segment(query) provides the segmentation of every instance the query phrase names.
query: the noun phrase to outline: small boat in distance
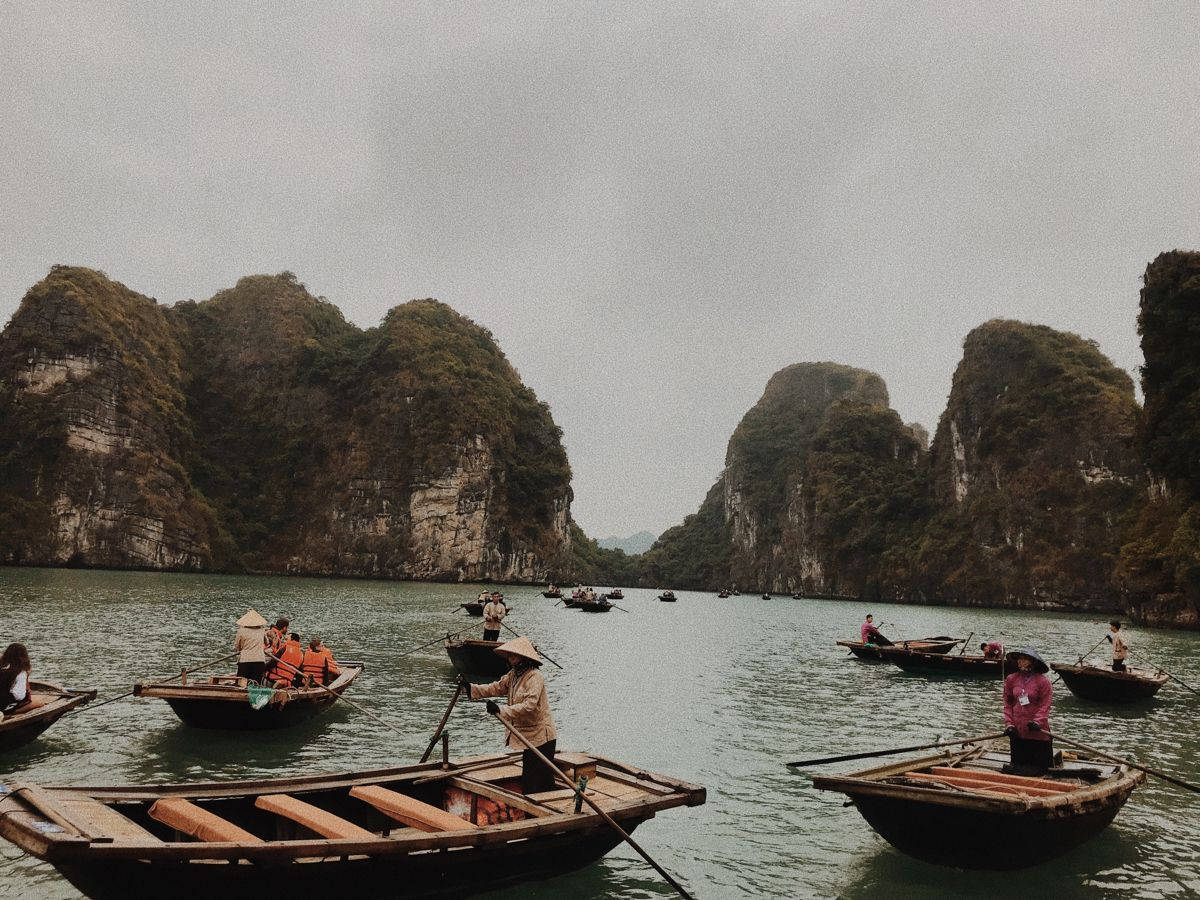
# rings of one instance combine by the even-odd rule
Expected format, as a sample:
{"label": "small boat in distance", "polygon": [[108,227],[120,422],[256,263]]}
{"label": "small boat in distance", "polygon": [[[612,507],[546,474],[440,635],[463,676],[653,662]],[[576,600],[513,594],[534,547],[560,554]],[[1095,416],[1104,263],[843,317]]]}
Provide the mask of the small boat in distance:
{"label": "small boat in distance", "polygon": [[884,661],[885,657],[881,651],[893,648],[908,649],[926,653],[943,654],[947,653],[963,640],[944,636],[896,642],[889,646],[880,646],[860,641],[840,640],[835,643],[839,646],[846,647],[850,653],[862,660],[875,661]]}
{"label": "small boat in distance", "polygon": [[573,607],[585,612],[596,613],[605,613],[611,610],[613,604],[607,599],[607,595],[596,598],[590,598],[573,601]]}
{"label": "small boat in distance", "polygon": [[1123,672],[1091,665],[1051,663],[1049,667],[1059,674],[1070,691],[1078,697],[1088,700],[1106,702],[1132,702],[1149,698],[1156,694],[1168,681],[1169,675],[1150,669],[1130,666]]}
{"label": "small boat in distance", "polygon": [[501,677],[509,668],[508,662],[494,651],[504,642],[469,639],[465,640],[456,640],[448,638],[444,645],[454,670],[472,681],[491,682]]}
{"label": "small boat in distance", "polygon": [[677,598],[673,591],[666,590],[661,594],[659,595],[658,599],[663,602],[677,602]]}
{"label": "small boat in distance", "polygon": [[[26,783],[16,789],[0,786],[0,836],[53,867],[80,892],[93,898],[194,896],[234,900],[305,896],[397,897],[458,896],[560,875],[594,863],[622,842],[617,832],[586,804],[577,812],[574,792],[560,789],[528,795],[521,793],[521,751],[458,762],[435,762],[381,770],[240,781],[110,787],[47,787]],[[586,794],[628,833],[666,809],[705,804],[706,788],[590,754],[557,752],[553,761],[575,782],[587,777]]]}
{"label": "small boat in distance", "polygon": [[560,588],[553,588],[552,589],[542,592],[542,597],[553,599],[560,599],[564,596]]}
{"label": "small boat in distance", "polygon": [[605,595],[605,596],[611,600],[619,600],[624,599],[623,591],[619,588],[614,588]]}
{"label": "small boat in distance", "polygon": [[263,688],[235,675],[215,676],[189,682],[185,675],[180,682],[138,682],[133,689],[134,696],[165,700],[180,719],[189,726],[223,730],[268,730],[290,727],[308,720],[331,707],[364,669],[362,662],[341,662],[339,676],[328,686],[291,687],[279,689]]}
{"label": "small boat in distance", "polygon": [[730,592],[724,590],[719,592],[717,596],[722,599],[730,597]]}
{"label": "small boat in distance", "polygon": [[97,692],[93,690],[69,690],[47,682],[31,681],[29,687],[33,701],[41,705],[25,711],[14,711],[0,718],[0,753],[15,749],[35,740],[65,714],[95,699]]}
{"label": "small boat in distance", "polygon": [[761,596],[761,599],[768,600],[772,599],[772,595],[768,592],[764,592]]}
{"label": "small boat in distance", "polygon": [[1097,834],[1110,824],[1135,788],[1145,780],[1145,773],[1086,754],[1062,751],[1063,763],[1040,778],[1003,773],[1009,759],[1006,744],[987,742],[845,775],[813,776],[814,788],[844,793],[876,832],[904,853],[930,863],[970,869],[1011,870],[1037,865],[1060,855]]}

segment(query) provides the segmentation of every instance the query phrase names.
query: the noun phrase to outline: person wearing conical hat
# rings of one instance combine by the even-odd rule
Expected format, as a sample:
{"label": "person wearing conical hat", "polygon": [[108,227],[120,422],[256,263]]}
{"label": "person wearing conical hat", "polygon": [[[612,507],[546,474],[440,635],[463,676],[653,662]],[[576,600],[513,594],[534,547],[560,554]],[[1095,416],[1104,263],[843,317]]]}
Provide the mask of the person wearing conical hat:
{"label": "person wearing conical hat", "polygon": [[[539,669],[543,662],[531,641],[525,637],[518,637],[499,646],[494,650],[508,661],[510,668],[498,681],[485,685],[466,684],[472,699],[507,696],[507,705],[502,707],[490,700],[487,705],[488,712],[497,715],[549,759],[553,760],[556,746],[556,730],[549,706],[545,681]],[[550,790],[556,786],[555,775],[529,749],[524,749],[522,760],[522,792],[528,794]],[[509,747],[523,747],[513,735],[509,734],[506,742]]]}
{"label": "person wearing conical hat", "polygon": [[266,656],[264,642],[267,622],[255,609],[249,609],[236,623],[238,627],[233,649],[238,653],[237,675],[256,682],[261,682],[266,672]]}
{"label": "person wearing conical hat", "polygon": [[1042,775],[1052,766],[1053,748],[1049,719],[1052,700],[1052,686],[1045,674],[1050,670],[1036,650],[1022,649],[1006,653],[1006,664],[1017,669],[1005,679],[1003,694],[1005,731],[1010,741],[1010,764],[1004,767],[1005,772],[1023,775]]}

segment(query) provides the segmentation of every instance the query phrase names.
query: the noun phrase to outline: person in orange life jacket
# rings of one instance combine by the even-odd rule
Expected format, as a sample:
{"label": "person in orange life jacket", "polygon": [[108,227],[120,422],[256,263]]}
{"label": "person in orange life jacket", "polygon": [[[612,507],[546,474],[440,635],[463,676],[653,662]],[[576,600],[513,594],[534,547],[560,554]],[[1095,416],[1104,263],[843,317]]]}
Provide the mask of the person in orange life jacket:
{"label": "person in orange life jacket", "polygon": [[269,681],[275,688],[280,688],[298,684],[302,681],[301,669],[304,658],[304,651],[298,634],[293,632],[284,643],[279,653],[274,655],[278,658],[273,664],[268,676]]}
{"label": "person in orange life jacket", "polygon": [[0,713],[11,715],[27,712],[41,704],[34,701],[30,685],[31,663],[26,647],[22,644],[13,642],[9,645],[0,657]]}
{"label": "person in orange life jacket", "polygon": [[304,651],[303,660],[301,667],[304,675],[309,677],[316,684],[328,685],[341,673],[330,650],[324,646],[319,637],[313,637],[310,641],[308,649]]}
{"label": "person in orange life jacket", "polygon": [[1003,691],[1005,732],[1010,738],[1010,763],[1002,771],[1023,775],[1043,775],[1052,765],[1053,749],[1049,718],[1052,700],[1052,686],[1045,674],[1050,670],[1038,653],[1030,648],[1007,653],[1006,662],[1017,669],[1005,679]]}
{"label": "person in orange life jacket", "polygon": [[[507,660],[511,668],[498,681],[485,685],[473,685],[461,676],[458,684],[469,691],[470,700],[506,696],[509,703],[503,707],[488,699],[487,712],[499,717],[548,758],[553,760],[556,746],[556,730],[549,706],[545,682],[539,668],[543,664],[532,642],[527,637],[519,637],[497,647],[495,651]],[[522,748],[522,792],[527,794],[550,790],[556,786],[555,774],[511,734],[507,734],[507,746]]]}
{"label": "person in orange life jacket", "polygon": [[288,637],[288,630],[290,623],[287,618],[280,617],[272,627],[267,630],[264,640],[265,647],[268,653],[278,656],[284,645]]}

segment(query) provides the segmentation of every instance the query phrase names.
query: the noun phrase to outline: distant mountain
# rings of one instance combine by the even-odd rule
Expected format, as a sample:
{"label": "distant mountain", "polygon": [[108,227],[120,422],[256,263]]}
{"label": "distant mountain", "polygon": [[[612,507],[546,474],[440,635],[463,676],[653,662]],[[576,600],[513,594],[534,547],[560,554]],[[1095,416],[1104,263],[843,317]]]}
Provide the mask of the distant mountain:
{"label": "distant mountain", "polygon": [[654,544],[657,536],[647,531],[641,531],[627,537],[610,536],[597,541],[600,548],[614,550],[621,550],[627,554],[632,555],[644,553]]}

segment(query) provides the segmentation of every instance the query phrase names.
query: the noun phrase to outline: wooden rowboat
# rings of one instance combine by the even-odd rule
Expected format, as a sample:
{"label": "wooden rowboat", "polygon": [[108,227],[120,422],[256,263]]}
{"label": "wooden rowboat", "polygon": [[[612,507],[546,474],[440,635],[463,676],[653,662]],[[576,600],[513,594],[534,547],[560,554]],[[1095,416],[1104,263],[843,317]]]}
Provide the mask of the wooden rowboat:
{"label": "wooden rowboat", "polygon": [[884,647],[859,641],[840,640],[835,643],[839,646],[845,647],[858,659],[877,661],[883,661],[884,657],[880,650],[897,649],[907,649],[926,653],[943,654],[947,653],[961,641],[944,636],[897,642],[888,647]]}
{"label": "wooden rowboat", "polygon": [[276,689],[266,705],[257,709],[251,705],[249,687],[246,679],[235,676],[213,676],[205,680],[170,683],[136,683],[133,690],[135,696],[164,699],[185,724],[201,728],[231,730],[264,730],[290,727],[322,713],[336,702],[336,698],[350,686],[365,667],[362,662],[344,662],[339,664],[341,674],[326,688],[318,686]]}
{"label": "wooden rowboat", "polygon": [[1167,683],[1169,676],[1151,669],[1128,667],[1124,673],[1089,665],[1052,664],[1051,668],[1060,675],[1071,692],[1084,699],[1108,702],[1130,702],[1152,697]]}
{"label": "wooden rowboat", "polygon": [[996,679],[1003,677],[1004,671],[1003,660],[999,658],[986,658],[981,655],[963,655],[947,653],[933,653],[895,647],[881,647],[880,652],[884,659],[896,665],[906,672],[923,675],[941,675]]}
{"label": "wooden rowboat", "polygon": [[924,861],[963,868],[1003,870],[1033,866],[1060,855],[1100,832],[1114,819],[1135,787],[1146,779],[1144,773],[1082,754],[1063,753],[1063,765],[1040,778],[1002,773],[1009,756],[999,743],[978,745],[963,752],[947,752],[846,775],[812,778],[815,788],[845,793],[872,827],[899,850]]}
{"label": "wooden rowboat", "polygon": [[585,612],[596,613],[605,613],[611,610],[613,604],[604,596],[593,600],[583,599],[574,601],[571,605],[575,608]]}
{"label": "wooden rowboat", "polygon": [[557,589],[552,591],[546,591],[542,592],[543,597],[548,598],[555,599],[559,599],[563,597],[562,591]]}
{"label": "wooden rowboat", "polygon": [[[35,857],[46,861],[82,893],[93,898],[200,896],[256,899],[305,893],[363,898],[458,896],[573,871],[602,857],[622,841],[615,831],[585,804],[578,813],[573,792],[563,789],[528,795],[520,793],[520,751],[453,763],[431,763],[377,771],[235,782],[113,787],[45,787],[21,782],[0,787],[0,835]],[[704,804],[705,788],[588,754],[558,753],[554,761],[575,781],[586,775],[588,795],[628,832],[664,809]]]}
{"label": "wooden rowboat", "polygon": [[509,668],[508,662],[494,651],[504,642],[469,639],[465,640],[456,640],[448,639],[445,645],[447,653],[455,670],[470,680],[491,682],[502,676]]}
{"label": "wooden rowboat", "polygon": [[66,713],[96,699],[96,690],[69,690],[46,682],[32,681],[29,686],[33,700],[41,705],[24,712],[13,712],[0,719],[0,753],[15,749],[36,739]]}

